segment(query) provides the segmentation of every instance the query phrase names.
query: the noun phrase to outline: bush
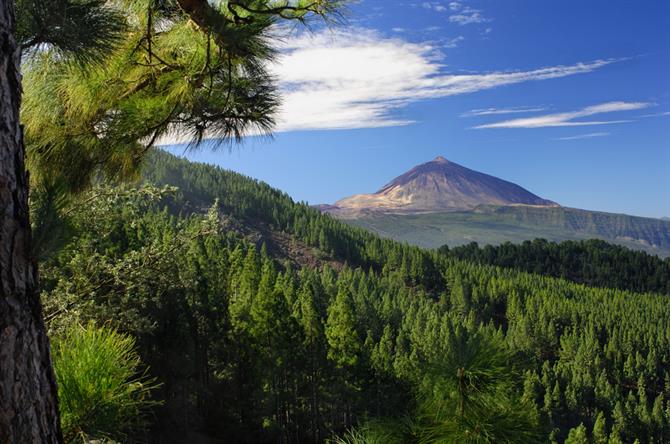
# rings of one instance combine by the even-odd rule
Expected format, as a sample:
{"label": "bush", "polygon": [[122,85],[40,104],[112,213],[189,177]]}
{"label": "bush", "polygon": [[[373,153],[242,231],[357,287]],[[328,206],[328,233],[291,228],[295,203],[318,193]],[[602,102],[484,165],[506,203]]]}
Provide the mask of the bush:
{"label": "bush", "polygon": [[152,389],[157,387],[155,381],[140,371],[141,361],[135,349],[135,343],[133,338],[110,329],[89,324],[86,328],[76,325],[69,328],[63,335],[52,339],[54,365],[56,374],[63,432],[66,442],[82,442],[90,439],[123,440],[133,431],[138,431],[143,425],[148,407],[157,403],[149,397]]}
{"label": "bush", "polygon": [[349,430],[341,437],[336,436],[327,441],[328,444],[400,444],[413,441],[413,437],[411,431],[411,421],[406,418],[399,420],[376,420],[368,421],[355,428]]}

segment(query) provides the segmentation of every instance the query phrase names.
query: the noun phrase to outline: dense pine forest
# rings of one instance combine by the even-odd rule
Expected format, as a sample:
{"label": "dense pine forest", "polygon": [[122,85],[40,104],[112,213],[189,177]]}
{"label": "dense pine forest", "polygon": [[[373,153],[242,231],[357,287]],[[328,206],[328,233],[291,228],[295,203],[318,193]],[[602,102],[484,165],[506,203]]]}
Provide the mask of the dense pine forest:
{"label": "dense pine forest", "polygon": [[[36,228],[51,234],[42,251],[42,295],[49,332],[55,344],[65,437],[111,438],[125,442],[332,442],[659,443],[670,441],[670,306],[665,295],[601,287],[621,287],[609,258],[626,254],[617,250],[603,257],[595,274],[565,272],[567,260],[539,266],[531,253],[512,263],[480,258],[477,253],[428,251],[387,240],[339,222],[262,183],[216,167],[191,163],[158,151],[146,163],[142,180],[135,187],[100,186],[62,205],[63,222]],[[132,384],[122,393],[128,401],[122,408],[104,410],[120,427],[89,420],[86,389],[68,393],[67,350],[85,349],[86,337],[111,344],[121,336],[123,355],[132,362]],[[631,288],[667,292],[667,281],[639,280]],[[583,248],[599,256],[606,247],[586,243]],[[75,325],[90,326],[83,338],[71,332]],[[655,270],[663,267],[650,259],[629,259],[648,261]],[[133,420],[122,421],[129,405]],[[491,257],[505,257],[501,246]],[[568,247],[541,246],[559,249],[559,257]]]}
{"label": "dense pine forest", "polygon": [[550,242],[543,239],[536,239],[532,241],[526,241],[521,244],[504,243],[497,246],[488,245],[481,247],[474,243],[452,248],[445,245],[439,251],[458,259],[479,263],[518,269],[523,271],[563,278],[571,281],[599,287],[609,287],[640,292],[651,292],[670,294],[670,258],[663,259],[640,251],[635,251],[596,239],[581,241]]}

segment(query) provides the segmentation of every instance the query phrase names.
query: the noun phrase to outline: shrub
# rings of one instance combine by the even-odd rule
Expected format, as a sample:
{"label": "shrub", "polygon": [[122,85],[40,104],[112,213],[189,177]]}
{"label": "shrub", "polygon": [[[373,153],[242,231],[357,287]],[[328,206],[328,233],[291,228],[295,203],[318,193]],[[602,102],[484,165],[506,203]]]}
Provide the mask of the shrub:
{"label": "shrub", "polygon": [[91,323],[86,327],[76,325],[67,329],[65,333],[52,340],[54,366],[56,374],[63,432],[67,442],[81,442],[89,439],[124,440],[132,431],[137,431],[144,425],[147,409],[157,403],[150,398],[150,391],[157,387],[155,380],[147,377],[146,372],[141,372],[141,361],[135,349],[135,343],[133,338],[106,327],[98,327]]}

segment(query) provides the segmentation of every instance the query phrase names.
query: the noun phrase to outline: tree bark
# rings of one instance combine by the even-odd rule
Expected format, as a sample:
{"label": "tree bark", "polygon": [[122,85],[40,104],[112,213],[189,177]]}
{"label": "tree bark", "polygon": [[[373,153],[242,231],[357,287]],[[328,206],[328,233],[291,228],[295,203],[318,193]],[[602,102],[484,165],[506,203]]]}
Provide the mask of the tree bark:
{"label": "tree bark", "polygon": [[19,122],[19,109],[21,97],[20,48],[13,37],[14,21],[14,5],[12,0],[0,0],[0,444],[47,443],[63,443],[57,406],[57,390],[51,361],[49,344],[43,319],[37,284],[37,266],[31,254],[31,238],[28,208],[28,177],[24,165],[25,151],[22,132]]}

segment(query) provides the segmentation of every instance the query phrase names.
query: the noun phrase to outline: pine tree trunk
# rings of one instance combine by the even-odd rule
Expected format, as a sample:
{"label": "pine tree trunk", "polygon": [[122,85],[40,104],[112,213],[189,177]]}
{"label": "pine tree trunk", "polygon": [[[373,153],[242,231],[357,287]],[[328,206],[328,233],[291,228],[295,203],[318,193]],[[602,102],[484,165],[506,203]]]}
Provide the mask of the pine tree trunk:
{"label": "pine tree trunk", "polygon": [[20,50],[12,34],[14,23],[14,6],[12,0],[0,0],[0,444],[47,443],[62,443],[57,406],[57,391],[51,364],[49,345],[43,320],[37,285],[37,268],[31,256],[28,205],[28,181],[24,166],[24,150],[22,132],[19,122],[19,108],[21,96]]}

